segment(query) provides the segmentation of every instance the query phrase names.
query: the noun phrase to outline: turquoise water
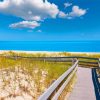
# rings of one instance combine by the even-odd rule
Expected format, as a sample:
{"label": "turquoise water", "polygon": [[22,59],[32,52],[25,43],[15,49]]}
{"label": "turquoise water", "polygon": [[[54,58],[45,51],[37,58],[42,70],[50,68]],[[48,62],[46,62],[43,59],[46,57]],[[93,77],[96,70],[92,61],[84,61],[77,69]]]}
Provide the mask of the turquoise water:
{"label": "turquoise water", "polygon": [[17,50],[32,51],[60,51],[65,52],[63,51],[70,52],[100,52],[100,41],[84,41],[86,42],[82,41],[63,41],[65,42],[59,41],[55,41],[57,42],[51,41],[53,42],[47,41],[41,41],[43,42],[39,41],[38,42],[36,41],[0,41],[0,50]]}

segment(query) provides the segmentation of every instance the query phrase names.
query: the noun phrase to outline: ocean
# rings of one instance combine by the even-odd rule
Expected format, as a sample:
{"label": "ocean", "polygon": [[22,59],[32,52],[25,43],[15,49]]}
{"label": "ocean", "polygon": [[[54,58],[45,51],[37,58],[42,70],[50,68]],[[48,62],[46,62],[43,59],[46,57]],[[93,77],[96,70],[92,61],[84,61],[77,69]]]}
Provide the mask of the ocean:
{"label": "ocean", "polygon": [[100,52],[100,41],[0,41],[0,50],[19,50],[23,51],[21,50],[26,51],[51,51],[66,52],[98,52],[96,53]]}

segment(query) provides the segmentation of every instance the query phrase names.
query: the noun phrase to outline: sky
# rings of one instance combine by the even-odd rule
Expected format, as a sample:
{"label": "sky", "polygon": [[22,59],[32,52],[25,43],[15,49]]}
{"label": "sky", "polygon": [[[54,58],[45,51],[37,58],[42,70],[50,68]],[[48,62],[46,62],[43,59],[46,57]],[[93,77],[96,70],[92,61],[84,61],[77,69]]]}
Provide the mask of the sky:
{"label": "sky", "polygon": [[90,41],[100,40],[100,0],[0,0],[0,41]]}

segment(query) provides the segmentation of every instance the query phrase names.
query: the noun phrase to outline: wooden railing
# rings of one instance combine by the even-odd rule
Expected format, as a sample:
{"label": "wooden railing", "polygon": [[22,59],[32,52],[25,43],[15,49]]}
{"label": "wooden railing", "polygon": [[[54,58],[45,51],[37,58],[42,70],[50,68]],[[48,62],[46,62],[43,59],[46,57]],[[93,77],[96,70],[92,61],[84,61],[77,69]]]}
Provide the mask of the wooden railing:
{"label": "wooden railing", "polygon": [[[51,95],[53,95],[52,100],[57,100],[60,95],[64,89],[67,85],[73,76],[76,71],[76,70],[78,66],[78,60],[74,63],[74,65],[63,74],[39,97],[38,100],[47,100],[50,99]],[[58,88],[59,86],[63,82],[63,84],[61,85],[61,87],[58,89],[58,91],[55,90]],[[56,93],[55,94],[53,94],[54,93],[54,91],[56,91]],[[70,76],[69,75],[70,75]],[[69,77],[68,76],[69,76]],[[67,78],[67,79],[66,78]],[[66,79],[66,80],[65,79]],[[64,80],[65,80],[65,81]],[[64,81],[64,82],[63,81]]]}
{"label": "wooden railing", "polygon": [[100,69],[100,57],[98,60],[98,65]]}
{"label": "wooden railing", "polygon": [[[100,59],[96,58],[82,57],[73,56],[69,57],[29,57],[13,56],[1,56],[4,57],[14,59],[18,59],[22,58],[26,59],[28,58],[34,60],[46,61],[50,61],[51,63],[51,61],[56,62],[72,62],[72,67],[69,68],[71,69],[69,69],[63,74],[51,85],[50,86],[38,99],[39,100],[48,100],[52,98],[52,100],[58,100],[59,97],[65,88],[68,84],[75,73],[77,69],[78,66],[84,66],[84,68],[87,64],[87,66],[91,66],[98,69],[100,72]],[[97,81],[94,82],[97,83]],[[83,60],[84,59],[86,60]]]}
{"label": "wooden railing", "polygon": [[100,98],[100,57],[98,60],[98,67],[97,68],[93,68],[92,71],[92,78],[94,86],[94,88],[96,96],[96,100],[99,100]]}
{"label": "wooden railing", "polygon": [[[50,100],[52,96],[52,100],[58,100],[59,97],[65,88],[71,80],[71,79],[76,71],[77,69],[77,67],[79,64],[80,61],[80,65],[90,64],[94,66],[95,67],[94,65],[97,65],[97,68],[99,63],[100,66],[100,59],[99,62],[98,64],[98,60],[97,58],[91,58],[83,57],[78,57],[83,59],[87,60],[88,59],[92,60],[95,60],[97,62],[85,61],[81,61],[83,60],[79,61],[75,59],[79,59],[78,58],[77,56],[77,58],[71,58],[73,63],[73,66],[68,70],[61,76],[47,89],[38,99],[39,100]],[[60,84],[61,84],[61,85],[61,86],[58,90],[57,88],[58,88]],[[64,81],[62,85],[61,83],[62,83],[63,79],[64,80],[66,81]],[[67,76],[67,79],[66,80],[65,79]],[[63,59],[65,59],[64,57]],[[74,61],[76,60],[76,62]],[[57,91],[55,90],[57,89]]]}
{"label": "wooden railing", "polygon": [[98,69],[97,67],[98,74],[98,78],[100,78],[100,57],[98,60]]}

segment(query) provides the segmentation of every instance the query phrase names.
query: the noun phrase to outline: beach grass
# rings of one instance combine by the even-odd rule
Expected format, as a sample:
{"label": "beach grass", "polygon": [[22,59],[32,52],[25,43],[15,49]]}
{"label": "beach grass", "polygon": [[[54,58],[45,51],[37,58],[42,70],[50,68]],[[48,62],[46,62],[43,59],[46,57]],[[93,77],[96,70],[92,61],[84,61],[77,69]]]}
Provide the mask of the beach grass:
{"label": "beach grass", "polygon": [[[23,98],[28,98],[28,100],[33,100],[31,99],[37,100],[37,99],[52,83],[61,75],[66,71],[68,70],[68,69],[71,65],[71,63],[65,62],[55,62],[39,61],[35,61],[31,59],[27,58],[22,58],[16,59],[4,57],[0,57],[0,87],[3,87],[1,88],[0,89],[0,99],[9,98],[20,98],[25,97]],[[4,94],[1,93],[5,92],[4,93]]]}
{"label": "beach grass", "polygon": [[[8,99],[8,100],[12,98],[14,100],[14,99],[23,100],[37,100],[37,99],[54,81],[66,71],[72,66],[72,62],[57,62],[51,61],[53,62],[42,60],[42,61],[31,59],[29,58],[32,57],[58,57],[75,56],[80,56],[94,58],[98,58],[100,55],[95,54],[91,55],[87,54],[73,54],[64,52],[60,53],[32,53],[18,52],[8,51],[10,52],[5,52],[1,53],[0,60],[0,100],[4,99]],[[98,60],[84,59],[79,58],[79,60],[90,62],[98,62]],[[70,90],[72,85],[73,79],[72,79],[67,88],[67,89],[64,94],[66,94],[66,91]],[[89,66],[87,63],[88,67],[94,66],[93,64]],[[63,95],[59,97],[61,99]],[[17,56],[20,56],[18,59]],[[84,66],[85,68],[85,65]]]}

